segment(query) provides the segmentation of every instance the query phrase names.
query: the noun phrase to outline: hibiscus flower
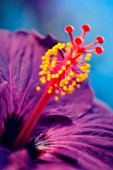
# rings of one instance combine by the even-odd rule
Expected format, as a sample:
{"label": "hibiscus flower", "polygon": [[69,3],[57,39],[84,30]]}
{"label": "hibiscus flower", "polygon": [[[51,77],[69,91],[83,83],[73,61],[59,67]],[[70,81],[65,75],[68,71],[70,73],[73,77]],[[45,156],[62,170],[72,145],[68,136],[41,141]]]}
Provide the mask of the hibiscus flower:
{"label": "hibiscus flower", "polygon": [[[51,48],[59,42],[49,35],[45,37],[43,37],[34,31],[30,32],[20,31],[11,33],[7,31],[1,30],[0,33],[0,170],[21,170],[36,169],[43,170],[47,169],[54,170],[60,170],[64,169],[69,170],[99,170],[97,169],[108,170],[113,169],[113,116],[111,110],[106,106],[94,98],[93,93],[87,81],[82,82],[80,88],[76,88],[72,95],[67,93],[65,97],[61,97],[57,103],[51,99],[48,104],[39,117],[35,126],[30,134],[27,132],[30,130],[27,125],[27,131],[23,135],[20,142],[17,140],[31,116],[33,111],[44,92],[44,87],[39,80],[38,74],[41,63],[41,56],[43,56],[47,50]],[[78,37],[74,40],[78,46],[82,44],[82,39]],[[101,48],[96,48],[97,52],[100,54]],[[41,88],[41,91],[36,91],[36,87]],[[73,35],[69,32],[71,40]],[[38,105],[37,115],[40,109]],[[32,123],[28,126],[32,128]],[[67,32],[71,29],[68,27]],[[27,139],[25,136],[29,134]],[[62,56],[61,51],[60,54]]]}

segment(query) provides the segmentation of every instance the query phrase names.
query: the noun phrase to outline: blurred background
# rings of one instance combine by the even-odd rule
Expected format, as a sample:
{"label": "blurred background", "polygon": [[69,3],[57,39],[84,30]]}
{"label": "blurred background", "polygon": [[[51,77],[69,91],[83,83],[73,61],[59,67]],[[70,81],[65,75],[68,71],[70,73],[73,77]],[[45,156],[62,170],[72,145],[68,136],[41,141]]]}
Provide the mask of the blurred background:
{"label": "blurred background", "polygon": [[90,78],[90,82],[95,92],[95,96],[105,102],[113,108],[113,0],[0,0],[0,29],[7,29],[13,31],[21,29],[25,29],[30,30],[35,29],[44,35],[51,34],[63,41],[68,41],[69,39],[68,35],[64,32],[63,28],[67,25],[73,25],[75,28],[74,36],[79,36],[81,33],[81,29],[80,29],[83,24],[89,24],[93,30],[87,34],[86,43],[94,41],[97,35],[101,35],[105,38],[104,48],[104,52],[102,55],[98,56],[94,54],[91,63],[92,64]]}

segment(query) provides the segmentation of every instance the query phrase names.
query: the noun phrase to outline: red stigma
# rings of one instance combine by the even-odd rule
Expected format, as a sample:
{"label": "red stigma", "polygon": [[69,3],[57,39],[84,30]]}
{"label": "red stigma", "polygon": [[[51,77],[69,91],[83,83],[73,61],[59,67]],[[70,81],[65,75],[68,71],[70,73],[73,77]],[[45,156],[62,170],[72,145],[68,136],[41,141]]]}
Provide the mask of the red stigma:
{"label": "red stigma", "polygon": [[65,29],[66,32],[70,33],[74,31],[74,27],[70,26],[66,26]]}
{"label": "red stigma", "polygon": [[99,36],[95,39],[97,39],[98,43],[103,44],[104,42],[104,41],[103,37]]}
{"label": "red stigma", "polygon": [[75,39],[75,43],[78,45],[82,44],[83,43],[83,39],[80,37],[76,37]]}
{"label": "red stigma", "polygon": [[98,47],[95,48],[95,52],[98,54],[101,54],[103,52],[103,48],[98,46]]}
{"label": "red stigma", "polygon": [[83,31],[88,32],[90,31],[90,26],[88,25],[83,25],[82,27]]}
{"label": "red stigma", "polygon": [[91,49],[93,46],[99,43],[100,44],[104,43],[104,41],[103,37],[99,36],[95,39],[97,40],[93,42],[84,46],[83,44],[85,37],[86,33],[90,31],[90,26],[85,24],[85,25],[82,26],[82,30],[83,30],[81,35],[80,37],[76,37],[74,38],[72,34],[72,33],[74,29],[74,27],[70,26],[70,25],[66,27],[65,26],[65,30],[68,34],[69,33],[70,38],[73,48],[76,49],[78,48],[79,51],[84,54],[85,53],[96,52],[97,54],[101,54],[103,52],[103,48],[99,47],[97,47],[93,49]]}

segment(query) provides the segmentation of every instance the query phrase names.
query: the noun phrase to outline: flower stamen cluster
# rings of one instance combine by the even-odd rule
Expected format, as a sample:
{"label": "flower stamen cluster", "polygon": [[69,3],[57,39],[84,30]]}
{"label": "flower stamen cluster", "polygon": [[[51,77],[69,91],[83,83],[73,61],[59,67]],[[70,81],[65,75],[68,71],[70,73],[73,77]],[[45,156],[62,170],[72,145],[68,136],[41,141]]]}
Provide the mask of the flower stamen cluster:
{"label": "flower stamen cluster", "polygon": [[[73,33],[74,28],[71,26],[67,26],[65,29],[66,32],[68,32],[70,37],[71,43],[63,44],[65,43],[59,43],[53,47],[54,48],[48,50],[44,56],[42,56],[42,63],[40,66],[41,70],[39,73],[40,77],[41,75],[40,81],[42,84],[49,83],[49,86],[47,90],[48,94],[54,93],[58,96],[53,97],[57,102],[59,99],[59,95],[63,96],[67,93],[71,93],[70,94],[74,92],[75,88],[80,88],[80,83],[86,80],[90,72],[89,67],[90,69],[90,64],[86,63],[91,59],[91,52],[95,52],[100,55],[103,51],[102,47],[97,47],[94,49],[88,49],[90,48],[98,43],[102,44],[104,41],[102,37],[98,36],[96,39],[96,41],[85,46],[83,46],[84,39],[86,34],[86,32],[90,31],[90,27],[87,25],[83,25],[82,28],[83,31],[80,37],[73,38],[72,31]],[[36,88],[39,92],[41,88],[39,86]]]}
{"label": "flower stamen cluster", "polygon": [[[86,32],[90,31],[90,27],[87,25],[83,25],[82,28],[83,31],[80,37],[73,37],[72,33],[74,29],[72,26],[67,26],[65,29],[66,32],[68,32],[70,37],[71,43],[65,44],[59,43],[53,47],[54,48],[48,50],[46,54],[42,58],[42,63],[40,67],[42,69],[39,73],[40,77],[41,76],[40,80],[42,84],[48,83],[47,84],[46,88],[42,96],[38,102],[32,113],[28,119],[25,125],[18,136],[14,143],[14,148],[24,146],[28,140],[28,139],[37,123],[41,115],[41,114],[49,101],[52,95],[55,93],[56,95],[54,99],[57,101],[59,100],[59,95],[63,96],[67,93],[72,93],[75,89],[76,88],[80,88],[80,83],[86,80],[88,76],[90,65],[86,62],[91,59],[91,55],[90,53],[94,52],[100,55],[103,51],[103,47],[97,47],[93,49],[89,49],[98,43],[101,44],[104,42],[103,38],[99,36],[96,39],[96,41],[84,46],[83,44],[86,33]],[[40,85],[36,87],[36,88],[39,92],[41,89]]]}

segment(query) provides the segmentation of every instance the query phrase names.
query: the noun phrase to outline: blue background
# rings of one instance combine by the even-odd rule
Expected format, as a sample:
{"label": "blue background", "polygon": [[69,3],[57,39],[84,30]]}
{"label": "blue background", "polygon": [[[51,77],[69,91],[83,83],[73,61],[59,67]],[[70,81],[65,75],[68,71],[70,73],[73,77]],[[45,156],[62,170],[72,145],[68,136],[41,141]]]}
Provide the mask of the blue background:
{"label": "blue background", "polygon": [[92,31],[88,33],[86,39],[86,43],[94,41],[97,35],[101,35],[105,38],[104,48],[104,52],[100,57],[94,54],[91,63],[92,64],[90,77],[90,81],[95,93],[95,96],[105,102],[113,108],[113,0],[0,0],[0,29],[7,29],[12,31],[20,29],[35,29],[44,35],[50,33],[59,38],[60,40],[67,41],[69,40],[67,34],[62,30],[65,26],[70,24],[74,26],[75,30],[74,35],[79,36],[81,32],[80,27],[85,23],[91,25]]}

